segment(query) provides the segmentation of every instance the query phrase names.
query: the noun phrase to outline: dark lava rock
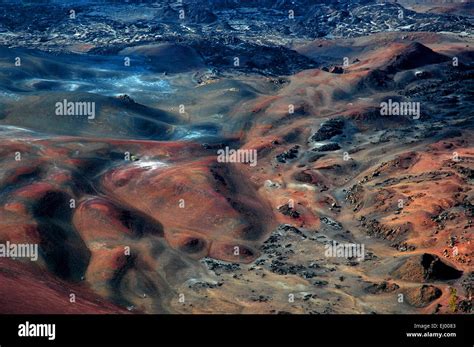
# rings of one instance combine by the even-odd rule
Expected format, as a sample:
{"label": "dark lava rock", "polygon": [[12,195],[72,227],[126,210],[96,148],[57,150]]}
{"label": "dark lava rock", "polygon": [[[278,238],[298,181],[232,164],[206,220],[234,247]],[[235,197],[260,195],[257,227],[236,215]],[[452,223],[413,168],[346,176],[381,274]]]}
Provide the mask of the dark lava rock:
{"label": "dark lava rock", "polygon": [[313,141],[321,141],[328,140],[337,135],[339,135],[343,133],[344,121],[341,119],[336,119],[331,119],[321,124],[321,126],[319,130],[312,136],[310,140]]}
{"label": "dark lava rock", "polygon": [[240,270],[240,265],[236,263],[229,263],[223,262],[209,258],[204,258],[201,262],[205,264],[208,268],[208,269],[213,271],[219,274],[223,272],[234,272]]}
{"label": "dark lava rock", "polygon": [[296,253],[293,248],[293,242],[289,242],[295,240],[295,235],[291,235],[294,233],[304,239],[308,238],[297,228],[287,224],[283,224],[278,227],[263,244],[260,249],[264,255],[263,256],[267,261],[263,264],[267,269],[274,273],[281,275],[296,275],[305,279],[311,279],[319,275],[316,271],[321,271],[320,267],[316,264],[312,263],[307,266],[302,264],[289,263],[290,256]]}
{"label": "dark lava rock", "polygon": [[208,24],[216,22],[218,18],[211,10],[205,8],[201,8],[193,6],[186,6],[185,11],[185,15],[191,22],[199,24]]}
{"label": "dark lava rock", "polygon": [[328,143],[313,149],[311,150],[317,152],[334,151],[338,150],[341,148],[339,144],[337,143]]}
{"label": "dark lava rock", "polygon": [[266,295],[260,295],[258,296],[254,296],[249,299],[256,302],[266,302],[271,301],[271,297]]}
{"label": "dark lava rock", "polygon": [[126,94],[124,94],[122,95],[117,96],[117,99],[121,101],[122,103],[127,104],[136,104],[136,103],[133,98]]}
{"label": "dark lava rock", "polygon": [[214,283],[206,282],[196,282],[189,285],[188,284],[188,288],[195,290],[206,289],[213,289],[222,286],[223,283],[221,282]]}
{"label": "dark lava rock", "polygon": [[279,212],[283,214],[291,217],[296,219],[300,217],[300,213],[298,212],[293,208],[288,205],[290,204],[286,204],[284,205],[283,205],[278,208]]}
{"label": "dark lava rock", "polygon": [[403,262],[392,274],[395,277],[406,281],[419,282],[434,281],[441,280],[441,281],[461,278],[462,272],[443,262],[438,256],[426,253],[425,254],[410,257]]}
{"label": "dark lava rock", "polygon": [[323,216],[321,217],[320,218],[321,222],[328,226],[338,230],[340,230],[342,229],[342,225],[339,222],[332,219],[328,217]]}
{"label": "dark lava rock", "polygon": [[466,300],[461,300],[456,306],[456,310],[459,312],[468,313],[472,313],[473,311],[473,304],[472,300],[464,299]]}
{"label": "dark lava rock", "polygon": [[457,172],[468,179],[474,179],[474,170],[466,167],[461,166],[457,166],[459,167],[456,167]]}
{"label": "dark lava rock", "polygon": [[289,160],[297,158],[300,146],[299,145],[295,145],[295,146],[284,152],[276,156],[277,161],[281,163],[286,163],[288,159]]}
{"label": "dark lava rock", "polygon": [[385,281],[384,282],[378,283],[374,283],[365,289],[367,292],[372,294],[387,293],[392,292],[400,288],[399,287],[396,283],[389,283]]}
{"label": "dark lava rock", "polygon": [[318,287],[323,287],[328,285],[328,282],[323,280],[318,280],[316,281],[312,284]]}
{"label": "dark lava rock", "polygon": [[344,70],[342,67],[338,66],[334,66],[329,69],[330,74],[331,73],[337,74],[341,74],[345,71]]}
{"label": "dark lava rock", "polygon": [[290,232],[290,231],[300,236],[305,239],[307,238],[303,233],[302,231],[295,227],[291,225],[285,224],[278,226],[278,230],[281,230],[286,232]]}
{"label": "dark lava rock", "polygon": [[317,275],[312,271],[308,271],[304,265],[298,264],[291,264],[277,260],[273,260],[270,266],[270,271],[280,275],[286,275],[290,274],[299,276],[306,279],[314,278]]}
{"label": "dark lava rock", "polygon": [[474,272],[471,272],[462,282],[462,284],[461,284],[465,292],[467,297],[472,297],[474,294]]}
{"label": "dark lava rock", "polygon": [[[311,59],[283,46],[265,46],[239,39],[237,36],[232,35],[227,37],[218,39],[194,40],[190,45],[199,52],[207,65],[211,65],[219,70],[232,69],[255,73],[261,73],[267,76],[271,76],[278,77],[290,75],[302,70],[317,66],[316,62]],[[239,65],[235,65],[234,57],[239,57]]]}
{"label": "dark lava rock", "polygon": [[426,307],[432,302],[442,296],[442,291],[438,288],[434,286],[430,285],[425,285],[415,288],[411,288],[406,290],[406,297],[407,301],[411,306],[418,307]]}

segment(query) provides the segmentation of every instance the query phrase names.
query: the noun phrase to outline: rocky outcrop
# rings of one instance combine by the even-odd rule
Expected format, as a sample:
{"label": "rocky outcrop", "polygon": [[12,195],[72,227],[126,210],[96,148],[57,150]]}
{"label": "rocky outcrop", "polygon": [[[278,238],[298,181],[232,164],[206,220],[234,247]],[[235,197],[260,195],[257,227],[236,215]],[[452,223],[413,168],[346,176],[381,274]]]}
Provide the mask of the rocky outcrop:
{"label": "rocky outcrop", "polygon": [[425,253],[423,254],[406,258],[402,263],[392,274],[395,277],[403,280],[422,283],[424,282],[437,281],[445,281],[459,278],[462,274],[462,272],[444,262],[437,256],[432,254]]}

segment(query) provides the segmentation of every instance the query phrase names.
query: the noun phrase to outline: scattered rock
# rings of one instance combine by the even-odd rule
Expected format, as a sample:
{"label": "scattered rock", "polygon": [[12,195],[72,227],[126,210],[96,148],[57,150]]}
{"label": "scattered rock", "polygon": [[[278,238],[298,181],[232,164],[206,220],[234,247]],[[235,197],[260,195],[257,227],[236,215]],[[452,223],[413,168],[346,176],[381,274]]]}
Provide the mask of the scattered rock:
{"label": "scattered rock", "polygon": [[324,144],[312,149],[312,151],[318,152],[333,151],[339,150],[341,148],[339,144],[337,143],[327,143],[329,144]]}
{"label": "scattered rock", "polygon": [[456,306],[456,311],[466,313],[473,313],[473,301],[471,300],[466,299],[459,301]]}
{"label": "scattered rock", "polygon": [[287,216],[289,216],[292,218],[296,219],[300,217],[300,213],[293,208],[288,205],[290,204],[287,204],[280,206],[278,209],[279,212]]}
{"label": "scattered rock", "polygon": [[296,145],[294,146],[288,150],[276,156],[277,161],[281,163],[286,163],[288,159],[289,160],[297,158],[300,146],[298,145]]}
{"label": "scattered rock", "polygon": [[391,283],[384,281],[380,283],[374,283],[369,286],[370,287],[365,288],[365,291],[372,294],[389,293],[399,289],[399,286],[395,283]]}
{"label": "scattered rock", "polygon": [[319,130],[311,137],[310,141],[323,141],[328,140],[335,136],[343,133],[344,122],[342,119],[334,118],[336,119],[331,119],[321,124]]}

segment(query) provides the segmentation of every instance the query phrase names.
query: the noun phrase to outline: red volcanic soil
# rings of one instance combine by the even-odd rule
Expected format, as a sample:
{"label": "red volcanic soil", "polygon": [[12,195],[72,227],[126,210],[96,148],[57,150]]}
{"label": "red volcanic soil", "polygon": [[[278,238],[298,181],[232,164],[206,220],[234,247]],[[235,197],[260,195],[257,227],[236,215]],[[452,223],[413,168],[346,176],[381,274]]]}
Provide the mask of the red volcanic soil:
{"label": "red volcanic soil", "polygon": [[[40,314],[44,313],[57,314],[110,314],[129,313],[126,309],[114,305],[96,294],[92,291],[84,284],[73,284],[58,280],[57,278],[35,266],[8,259],[0,259],[0,300],[1,312],[5,314]],[[75,303],[70,302],[71,294],[75,294]]]}
{"label": "red volcanic soil", "polygon": [[[52,273],[67,283],[74,283],[81,279],[85,280],[83,287],[70,284],[75,288],[91,288],[97,293],[124,306],[130,306],[130,293],[143,290],[153,302],[145,303],[162,313],[167,309],[161,305],[165,297],[174,294],[168,285],[193,269],[196,260],[208,256],[226,261],[249,263],[258,257],[258,245],[276,225],[272,219],[273,212],[260,196],[254,184],[235,167],[220,164],[201,147],[186,143],[163,143],[140,141],[93,141],[64,138],[60,140],[40,140],[22,149],[30,155],[21,159],[19,167],[14,160],[13,150],[19,148],[18,143],[11,142],[11,152],[5,151],[4,164],[7,169],[4,179],[11,189],[2,197],[6,200],[1,209],[0,239],[20,243],[37,242],[43,252],[41,260]],[[158,266],[163,268],[163,278],[157,278],[154,269]],[[50,283],[51,291],[58,291],[59,280]],[[135,160],[125,160],[125,153],[133,153]],[[87,306],[65,310],[82,310],[89,312]],[[133,310],[150,309],[139,305]]]}
{"label": "red volcanic soil", "polygon": [[[266,77],[227,76],[198,89],[202,104],[232,100],[224,115],[215,114],[224,135],[223,143],[201,144],[190,141],[146,141],[68,137],[42,138],[33,134],[0,140],[0,241],[39,243],[41,252],[38,263],[0,260],[0,313],[119,313],[126,312],[167,313],[278,313],[427,313],[451,311],[448,303],[453,289],[457,290],[456,312],[469,312],[469,285],[474,247],[472,241],[474,151],[471,113],[464,88],[470,74],[465,65],[454,68],[450,61],[470,41],[443,35],[420,33],[393,33],[341,40],[318,40],[295,47],[298,52],[314,58],[324,56],[332,69],[309,69],[287,77],[275,88]],[[406,115],[381,116],[379,104],[386,99],[420,101],[422,111],[418,120]],[[245,150],[257,150],[257,164],[217,162],[217,150],[228,143]],[[362,244],[367,248],[364,260],[325,256],[325,246],[332,241]],[[126,52],[152,58],[175,51],[183,55],[183,46],[137,47]],[[161,128],[174,135],[185,117],[163,111],[158,115],[174,121]],[[91,129],[91,133],[123,131],[122,125],[110,119],[111,128]],[[200,58],[192,54],[190,69],[200,65]],[[197,85],[178,97],[196,96]],[[395,296],[405,293],[408,301],[400,306]],[[191,122],[202,120],[192,112],[186,115]],[[76,293],[77,304],[69,303],[69,293]],[[149,111],[136,106],[135,117]],[[350,65],[342,67],[343,57],[350,57]],[[289,303],[290,293],[298,299]],[[21,160],[14,160],[17,152],[21,153]],[[107,101],[120,108],[116,100]]]}
{"label": "red volcanic soil", "polygon": [[[217,258],[228,260],[254,260],[257,252],[252,248],[253,242],[259,240],[271,229],[271,214],[268,207],[259,202],[258,194],[251,184],[245,182],[245,176],[237,175],[232,166],[215,165],[215,156],[201,161],[195,161],[178,166],[171,167],[163,163],[146,163],[141,167],[127,166],[110,171],[104,176],[102,184],[108,195],[124,203],[133,205],[137,209],[148,214],[165,225],[165,237],[171,245],[190,254],[198,253],[202,256],[211,253]],[[239,254],[234,256],[234,247],[239,247]]]}

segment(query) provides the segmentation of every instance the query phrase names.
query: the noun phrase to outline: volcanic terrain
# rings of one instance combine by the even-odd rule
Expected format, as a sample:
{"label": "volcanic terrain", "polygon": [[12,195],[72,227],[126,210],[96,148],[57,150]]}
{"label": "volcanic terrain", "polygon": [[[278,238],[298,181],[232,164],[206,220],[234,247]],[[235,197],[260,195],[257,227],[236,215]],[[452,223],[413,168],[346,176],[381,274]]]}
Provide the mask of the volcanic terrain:
{"label": "volcanic terrain", "polygon": [[[83,2],[54,2],[20,5],[5,1],[0,6],[0,243],[38,244],[39,260],[0,258],[0,313],[428,313],[472,313],[474,202],[474,61],[473,10],[469,3],[433,5],[368,1],[198,1],[184,0],[182,5],[175,1],[130,1],[126,4]],[[257,163],[218,160],[219,151],[229,149],[256,152]],[[93,104],[94,115],[57,113],[57,102]],[[363,245],[364,257],[328,255],[327,248],[339,244]],[[381,112],[383,105],[417,105],[419,112]]]}

